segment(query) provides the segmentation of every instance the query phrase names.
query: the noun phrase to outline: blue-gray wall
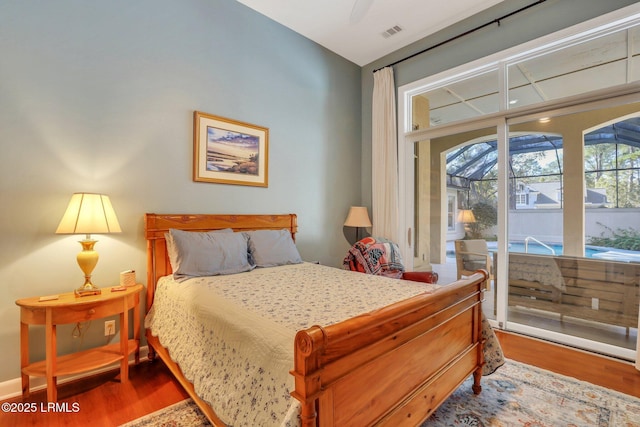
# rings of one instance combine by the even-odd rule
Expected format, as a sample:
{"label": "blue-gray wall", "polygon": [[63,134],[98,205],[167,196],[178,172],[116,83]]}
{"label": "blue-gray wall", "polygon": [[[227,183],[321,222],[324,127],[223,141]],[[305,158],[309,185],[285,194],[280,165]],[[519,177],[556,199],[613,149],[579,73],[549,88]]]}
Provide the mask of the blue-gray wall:
{"label": "blue-gray wall", "polygon": [[[124,233],[97,237],[100,260],[93,274],[98,286],[116,285],[119,271],[134,268],[140,281],[146,282],[145,242],[143,236],[143,213],[297,213],[299,222],[298,246],[303,257],[338,267],[349,246],[341,228],[350,205],[360,204],[360,68],[279,24],[232,0],[55,0],[3,0],[0,4],[0,274],[0,382],[19,377],[19,313],[15,299],[71,291],[82,283],[82,274],[75,261],[79,237],[53,234],[73,191],[101,192],[110,195]],[[192,126],[194,109],[269,128],[269,187],[263,188],[192,182]],[[104,343],[102,320],[94,321],[83,340],[71,338],[71,327],[59,329],[60,352]],[[41,359],[44,353],[43,330],[32,327],[32,356]]]}

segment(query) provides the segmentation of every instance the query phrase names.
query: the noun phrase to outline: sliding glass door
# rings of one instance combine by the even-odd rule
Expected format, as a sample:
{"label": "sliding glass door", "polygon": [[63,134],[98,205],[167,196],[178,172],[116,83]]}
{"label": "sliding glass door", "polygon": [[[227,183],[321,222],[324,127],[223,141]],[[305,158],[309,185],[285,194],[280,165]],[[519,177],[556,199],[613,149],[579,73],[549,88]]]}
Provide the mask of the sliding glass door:
{"label": "sliding glass door", "polygon": [[[544,120],[510,120],[509,154],[511,167],[509,181],[507,290],[508,295],[507,324],[510,329],[567,343],[594,351],[634,359],[637,337],[640,273],[640,207],[636,195],[639,191],[640,155],[640,103],[624,103],[617,105],[612,101],[609,106],[581,111],[546,115]],[[527,153],[521,153],[523,145],[528,146]]]}
{"label": "sliding glass door", "polygon": [[482,66],[475,65],[466,73],[457,71],[400,89],[400,120],[404,122],[401,174],[406,180],[405,215],[414,269],[434,268],[440,275],[440,283],[447,284],[481,267],[491,273],[491,286],[485,295],[484,313],[497,327],[631,360],[636,358],[640,288],[640,91],[640,47],[638,24],[626,20],[624,24],[604,26],[602,30],[588,29],[588,34],[550,43],[550,47],[533,46],[530,51]]}
{"label": "sliding glass door", "polygon": [[[416,231],[414,259],[414,268],[420,269],[428,262],[430,267],[439,272],[439,283],[449,283],[462,277],[461,270],[455,268],[457,262],[467,265],[469,272],[482,267],[492,272],[497,246],[497,197],[496,186],[497,172],[496,127],[485,127],[459,133],[420,141],[415,144],[415,190],[414,194],[415,212],[414,222]],[[479,240],[483,254],[467,256],[464,261],[456,250],[456,241],[466,240]],[[491,305],[485,308],[490,319],[495,317],[493,306],[495,291],[493,286],[488,289],[487,300]]]}
{"label": "sliding glass door", "polygon": [[[440,283],[447,284],[480,268],[491,272],[491,285],[487,291],[483,308],[486,316],[503,328],[633,360],[636,343],[640,294],[640,191],[640,103],[610,100],[603,107],[583,106],[506,120],[503,126],[476,126],[462,132],[449,132],[413,143],[415,176],[413,197],[415,234],[414,267],[430,266],[440,274]],[[505,129],[505,142],[500,142],[498,127]]]}

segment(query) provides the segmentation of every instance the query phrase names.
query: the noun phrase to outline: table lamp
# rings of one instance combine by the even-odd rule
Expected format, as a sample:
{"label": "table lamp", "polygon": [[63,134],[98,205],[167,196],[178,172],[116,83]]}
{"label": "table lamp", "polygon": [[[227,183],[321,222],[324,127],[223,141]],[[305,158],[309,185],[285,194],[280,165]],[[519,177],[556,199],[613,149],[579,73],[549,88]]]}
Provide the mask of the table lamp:
{"label": "table lamp", "polygon": [[360,241],[359,234],[359,229],[372,226],[368,213],[367,208],[358,206],[352,206],[349,211],[348,215],[343,226],[356,227],[356,241]]}
{"label": "table lamp", "polygon": [[74,193],[56,231],[56,234],[85,234],[86,238],[78,242],[82,245],[82,250],[77,256],[77,262],[85,276],[85,283],[74,291],[76,296],[83,296],[101,294],[100,289],[91,282],[91,275],[98,261],[98,253],[94,250],[94,246],[97,241],[91,238],[91,234],[119,233],[121,229],[108,196],[100,194],[82,193]]}
{"label": "table lamp", "polygon": [[458,214],[457,221],[464,224],[465,234],[470,232],[470,228],[469,224],[477,222],[476,221],[476,220],[472,210],[470,209],[461,209]]}

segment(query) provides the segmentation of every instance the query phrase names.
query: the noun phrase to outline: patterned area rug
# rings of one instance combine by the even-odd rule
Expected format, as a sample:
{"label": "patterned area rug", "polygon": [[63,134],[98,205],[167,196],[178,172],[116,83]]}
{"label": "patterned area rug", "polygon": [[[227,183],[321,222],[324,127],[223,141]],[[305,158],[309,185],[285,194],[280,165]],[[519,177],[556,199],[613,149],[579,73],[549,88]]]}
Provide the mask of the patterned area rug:
{"label": "patterned area rug", "polygon": [[162,409],[130,422],[122,425],[121,427],[197,427],[211,426],[208,420],[191,399],[187,399]]}
{"label": "patterned area rug", "polygon": [[[491,426],[502,427],[560,427],[590,426],[605,427],[640,426],[640,399],[513,361],[508,361],[493,374],[482,378],[483,391],[477,396],[471,392],[471,379],[467,380],[421,427]],[[176,426],[190,427],[210,425],[192,401],[188,399],[124,425],[128,427],[163,427]]]}
{"label": "patterned area rug", "polygon": [[567,427],[588,426],[607,427],[640,426],[640,399],[574,379],[513,361],[508,361],[493,374],[482,378],[482,392],[476,396],[471,390],[472,380],[468,380],[452,394],[421,427],[477,426],[516,427]]}

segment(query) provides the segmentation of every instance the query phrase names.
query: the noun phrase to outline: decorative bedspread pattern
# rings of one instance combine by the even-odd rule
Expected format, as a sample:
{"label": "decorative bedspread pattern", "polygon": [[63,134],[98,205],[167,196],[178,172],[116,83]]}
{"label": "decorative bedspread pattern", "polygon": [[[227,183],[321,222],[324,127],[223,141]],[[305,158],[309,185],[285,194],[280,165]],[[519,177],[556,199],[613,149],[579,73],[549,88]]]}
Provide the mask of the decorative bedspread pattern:
{"label": "decorative bedspread pattern", "polygon": [[289,395],[294,386],[293,377],[288,373],[293,367],[293,345],[296,332],[316,324],[329,325],[425,292],[433,292],[441,286],[407,281],[399,281],[313,264],[301,264],[261,269],[235,275],[195,278],[179,283],[167,277],[159,281],[152,308],[144,323],[169,351],[172,358],[179,363],[186,378],[193,382],[196,392],[214,407],[218,416],[229,425],[298,425],[298,402]]}
{"label": "decorative bedspread pattern", "polygon": [[509,257],[509,278],[537,282],[546,285],[552,286],[562,291],[566,291],[566,285],[562,274],[553,256],[512,253]]}

